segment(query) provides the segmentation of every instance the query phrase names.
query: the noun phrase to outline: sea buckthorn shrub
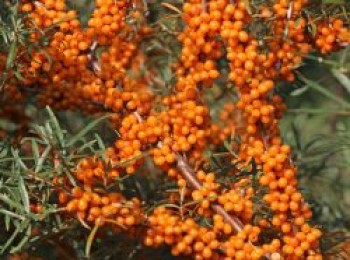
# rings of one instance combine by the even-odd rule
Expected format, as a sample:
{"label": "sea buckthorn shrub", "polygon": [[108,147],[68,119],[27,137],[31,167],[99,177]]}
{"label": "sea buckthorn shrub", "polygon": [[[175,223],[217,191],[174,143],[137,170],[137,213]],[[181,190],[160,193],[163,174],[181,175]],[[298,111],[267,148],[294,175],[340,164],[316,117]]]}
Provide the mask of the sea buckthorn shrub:
{"label": "sea buckthorn shrub", "polygon": [[[34,99],[38,108],[48,106],[57,111],[77,111],[93,117],[108,115],[110,126],[117,134],[114,140],[101,152],[79,158],[67,173],[53,178],[52,196],[57,196],[57,216],[68,223],[75,222],[90,231],[86,253],[89,253],[94,236],[129,235],[141,239],[144,246],[155,247],[167,246],[173,256],[184,256],[194,259],[322,259],[320,241],[322,234],[320,227],[312,224],[312,210],[299,188],[297,176],[298,168],[293,161],[291,147],[282,140],[279,123],[287,107],[276,89],[278,84],[285,81],[291,83],[296,80],[296,69],[312,51],[326,54],[344,47],[350,41],[349,30],[341,14],[320,14],[319,10],[306,0],[260,2],[237,0],[186,0],[179,8],[168,3],[151,3],[161,8],[166,8],[178,13],[174,17],[180,31],[172,32],[159,21],[169,19],[166,15],[154,24],[145,1],[96,0],[86,25],[80,22],[78,12],[69,8],[71,3],[61,0],[39,0],[35,1],[21,1],[16,7],[23,16],[24,24],[31,32],[27,38],[34,48],[15,47],[21,64],[15,75],[10,75],[3,83],[4,105],[0,112],[3,117],[18,117],[24,132],[30,120],[25,116],[23,103]],[[160,68],[151,63],[153,56],[166,57],[172,55],[170,50],[148,51],[163,39],[157,34],[164,31],[178,40],[180,50],[174,63],[168,58],[171,76],[166,82]],[[150,199],[144,194],[126,190],[123,186],[125,180],[135,181],[136,188],[143,189],[137,178],[149,181],[155,195]],[[209,92],[218,85],[224,90],[221,105],[206,101]],[[8,56],[13,54],[5,50],[1,55],[0,70],[8,74]],[[30,206],[30,211],[39,214],[43,207],[37,203]],[[219,162],[210,155],[217,152],[221,155]],[[162,92],[154,86],[159,80],[163,86]],[[172,185],[172,189],[162,190],[163,185]],[[63,159],[55,158],[55,168]]]}

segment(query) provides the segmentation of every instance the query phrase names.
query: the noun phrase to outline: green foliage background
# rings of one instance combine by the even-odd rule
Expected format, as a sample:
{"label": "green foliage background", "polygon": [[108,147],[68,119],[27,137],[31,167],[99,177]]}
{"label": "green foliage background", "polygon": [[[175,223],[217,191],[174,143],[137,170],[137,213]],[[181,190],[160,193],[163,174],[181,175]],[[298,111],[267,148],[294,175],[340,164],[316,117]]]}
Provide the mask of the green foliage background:
{"label": "green foliage background", "polygon": [[[92,119],[75,112],[55,112],[45,109],[37,110],[29,101],[25,112],[32,117],[31,130],[22,141],[29,143],[35,152],[33,158],[23,158],[16,146],[10,145],[7,138],[0,141],[0,197],[1,205],[12,206],[13,212],[0,207],[0,255],[8,256],[8,252],[13,253],[23,250],[29,251],[31,255],[38,255],[48,260],[58,256],[67,259],[83,258],[89,241],[89,231],[79,228],[79,223],[66,223],[55,213],[61,210],[55,206],[57,201],[46,196],[39,198],[45,207],[42,214],[38,216],[30,213],[28,195],[40,191],[48,192],[53,185],[44,180],[54,171],[57,176],[68,174],[79,158],[94,154],[103,154],[103,150],[118,136],[103,118]],[[321,226],[326,232],[323,242],[323,250],[335,256],[339,251],[336,244],[346,241],[350,227],[350,47],[340,52],[321,59],[315,53],[307,57],[301,67],[297,69],[298,79],[294,84],[281,83],[277,90],[289,106],[281,123],[281,131],[286,142],[292,145],[295,163],[299,166],[299,174],[300,188],[312,206],[314,214],[313,221]],[[154,15],[149,19],[160,27],[158,37],[147,43],[143,47],[150,58],[147,65],[159,67],[160,78],[168,84],[173,80],[169,66],[175,60],[179,47],[172,34],[178,30],[177,16],[164,7],[160,8],[159,3],[153,0],[148,5]],[[121,236],[111,236],[107,238],[95,238],[93,250],[90,256],[94,259],[141,259],[173,259],[165,248],[158,251],[143,248],[139,240],[127,241]],[[19,67],[20,63],[16,62],[18,57],[14,47],[20,45],[25,45],[28,33],[21,22],[22,16],[5,4],[15,1],[1,1],[0,6],[0,51],[9,50],[7,68],[0,78],[0,88],[8,78],[8,72]],[[70,7],[80,10],[83,15],[80,20],[87,21],[89,12],[93,6],[89,0],[82,1],[70,1]],[[216,92],[220,92],[220,82],[206,97],[211,106],[213,113],[220,111],[222,104],[214,99]],[[131,190],[147,197],[147,192],[153,187],[143,187],[144,191],[137,190],[135,184],[143,181],[133,179],[131,186],[121,180],[121,184],[132,188]],[[0,118],[0,128],[10,132],[16,129],[16,123]],[[32,231],[43,219],[45,224],[41,231],[45,238],[32,237]],[[46,147],[44,151],[39,152],[36,148],[39,143]],[[59,167],[55,167],[54,160],[58,156],[61,163]],[[160,86],[154,90],[163,93],[168,91]],[[181,1],[169,1],[174,6],[180,5]],[[23,184],[29,179],[33,185],[27,187]],[[25,246],[28,241],[32,242],[29,248]],[[33,132],[39,134],[40,138],[34,137]],[[326,1],[331,2],[346,3],[343,1]],[[15,74],[19,79],[21,74]]]}

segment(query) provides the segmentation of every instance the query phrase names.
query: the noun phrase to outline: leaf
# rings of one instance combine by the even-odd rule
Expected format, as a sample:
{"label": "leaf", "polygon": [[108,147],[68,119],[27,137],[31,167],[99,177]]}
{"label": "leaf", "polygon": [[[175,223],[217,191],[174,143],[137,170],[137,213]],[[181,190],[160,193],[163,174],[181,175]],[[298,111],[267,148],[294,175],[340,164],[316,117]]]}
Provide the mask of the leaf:
{"label": "leaf", "polygon": [[349,77],[348,77],[344,74],[340,72],[340,71],[336,69],[332,69],[331,71],[333,75],[342,85],[347,91],[349,94],[350,92],[350,81]]}
{"label": "leaf", "polygon": [[0,213],[1,213],[8,216],[20,219],[20,220],[24,220],[25,219],[24,217],[13,212],[5,209],[0,209]]}
{"label": "leaf", "polygon": [[311,22],[313,23],[310,23],[309,27],[310,29],[310,33],[313,35],[311,36],[315,36],[317,31],[317,25],[316,27],[315,23]]}
{"label": "leaf", "polygon": [[161,204],[162,207],[169,208],[173,208],[180,209],[180,207],[179,206],[175,204],[168,203],[166,204]]}
{"label": "leaf", "polygon": [[8,151],[6,148],[3,148],[0,153],[0,158],[3,158],[7,155]]}
{"label": "leaf", "polygon": [[182,13],[182,11],[178,9],[178,8],[173,5],[172,5],[169,3],[161,3],[161,5],[167,8],[180,14]]}
{"label": "leaf", "polygon": [[49,121],[46,121],[45,124],[44,130],[46,134],[47,138],[52,139],[53,131],[53,130]]}
{"label": "leaf", "polygon": [[28,227],[25,233],[25,234],[21,240],[17,245],[18,246],[13,247],[10,252],[10,253],[14,253],[20,251],[25,244],[27,243],[30,238],[31,234],[31,231],[32,229],[30,224],[28,224]]}
{"label": "leaf", "polygon": [[17,163],[19,167],[23,168],[24,170],[28,170],[27,166],[25,164],[22,159],[21,157],[20,159],[20,157],[17,150],[12,149],[12,154],[14,158],[16,163]]}
{"label": "leaf", "polygon": [[9,70],[13,65],[14,60],[16,55],[16,43],[14,42],[12,42],[10,46],[9,51],[7,58],[6,66],[6,70]]}
{"label": "leaf", "polygon": [[23,204],[25,212],[28,213],[30,212],[30,205],[28,193],[24,183],[23,177],[21,175],[18,182],[19,190]]}
{"label": "leaf", "polygon": [[101,138],[98,134],[95,134],[95,137],[98,143],[99,147],[102,151],[105,151],[106,149],[106,145],[105,147],[104,143]]}
{"label": "leaf", "polygon": [[46,109],[49,115],[51,121],[55,128],[55,133],[62,147],[64,147],[64,138],[62,130],[60,126],[56,117],[53,112],[49,106],[47,106]]}
{"label": "leaf", "polygon": [[296,29],[299,25],[302,19],[301,15],[300,17],[297,18],[294,24],[294,28]]}
{"label": "leaf", "polygon": [[77,149],[77,153],[79,154],[85,150],[85,149],[90,148],[98,141],[96,140],[92,140],[90,141],[85,143]]}
{"label": "leaf", "polygon": [[231,141],[229,144],[229,142],[225,140],[224,143],[224,147],[233,155],[235,155],[234,151],[232,150],[230,146],[231,146]]}
{"label": "leaf", "polygon": [[21,212],[23,211],[23,209],[22,205],[10,199],[7,195],[3,194],[0,194],[0,200],[7,204],[7,205],[16,209]]}
{"label": "leaf", "polygon": [[94,240],[94,238],[98,230],[99,226],[100,225],[95,225],[93,229],[91,231],[88,237],[85,249],[85,256],[88,258],[90,258],[90,253],[92,244]]}
{"label": "leaf", "polygon": [[137,155],[119,162],[112,165],[114,167],[122,167],[127,166],[139,159],[144,157],[150,153],[146,152],[142,152],[141,154]]}
{"label": "leaf", "polygon": [[307,86],[299,88],[298,88],[294,90],[290,93],[290,95],[295,97],[298,96],[299,96],[305,93],[310,88]]}
{"label": "leaf", "polygon": [[216,199],[219,198],[215,195],[211,195],[206,197],[205,197],[201,199],[194,200],[186,203],[186,204],[183,205],[183,207],[186,207],[198,204],[204,201],[212,199]]}
{"label": "leaf", "polygon": [[45,161],[47,157],[48,156],[51,149],[51,147],[49,144],[45,149],[40,158],[39,159],[34,171],[36,173],[40,172],[40,171],[42,168],[43,164]]}
{"label": "leaf", "polygon": [[297,147],[298,150],[301,151],[303,150],[300,139],[300,135],[298,130],[294,122],[292,122],[292,130],[295,140]]}
{"label": "leaf", "polygon": [[105,116],[98,118],[91,122],[84,128],[79,132],[71,138],[69,140],[67,143],[68,148],[70,146],[71,146],[81,139],[83,137],[91,130],[102,121],[109,117],[109,115],[105,115]]}
{"label": "leaf", "polygon": [[102,155],[101,155],[104,160],[105,160],[105,154],[106,148],[103,141],[102,141],[101,137],[97,134],[95,134],[95,137],[98,143],[99,147],[102,152]]}
{"label": "leaf", "polygon": [[[41,137],[39,142],[39,143],[44,144],[48,144],[47,140],[46,139],[46,135],[45,130],[42,126],[36,125],[31,125],[31,132]],[[23,138],[23,140],[27,140],[29,138]]]}
{"label": "leaf", "polygon": [[33,137],[32,142],[32,148],[34,159],[36,165],[38,164],[39,156],[40,156],[39,151],[38,145],[36,140]]}
{"label": "leaf", "polygon": [[343,0],[323,0],[322,3],[325,4],[343,4],[346,2]]}
{"label": "leaf", "polygon": [[21,224],[17,226],[15,230],[2,247],[0,252],[1,256],[7,249],[15,239],[25,226],[29,224],[29,220],[27,220],[22,222],[21,223]]}
{"label": "leaf", "polygon": [[73,186],[77,186],[77,184],[73,176],[72,175],[68,170],[66,173],[66,174],[68,178],[68,179]]}
{"label": "leaf", "polygon": [[347,113],[347,111],[343,111],[338,109],[316,108],[315,109],[311,108],[302,108],[298,109],[290,109],[286,112],[289,113],[297,113],[314,114],[332,114],[332,113],[336,114]]}
{"label": "leaf", "polygon": [[25,79],[19,71],[15,71],[14,73],[17,79],[22,80],[20,81],[25,81]]}
{"label": "leaf", "polygon": [[350,108],[350,103],[349,103],[343,99],[334,94],[327,89],[322,86],[316,82],[313,81],[308,79],[305,77],[300,73],[298,73],[298,77],[306,84],[311,88],[317,91],[323,95],[334,101],[340,105],[347,108]]}
{"label": "leaf", "polygon": [[6,215],[5,216],[5,225],[6,231],[9,231],[12,219],[8,214]]}

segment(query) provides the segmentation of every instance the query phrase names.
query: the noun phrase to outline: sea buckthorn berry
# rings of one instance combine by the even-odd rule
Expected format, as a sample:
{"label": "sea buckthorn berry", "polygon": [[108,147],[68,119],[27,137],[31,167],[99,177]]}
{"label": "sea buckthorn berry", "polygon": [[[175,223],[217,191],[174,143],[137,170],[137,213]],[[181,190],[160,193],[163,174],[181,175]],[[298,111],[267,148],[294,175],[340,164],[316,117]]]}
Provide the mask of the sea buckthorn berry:
{"label": "sea buckthorn berry", "polygon": [[[178,61],[173,67],[176,78],[169,95],[158,95],[156,86],[159,79],[148,63],[149,53],[143,53],[145,36],[152,36],[153,29],[147,25],[143,9],[137,1],[95,0],[96,7],[87,23],[87,28],[81,26],[77,12],[69,9],[64,0],[46,0],[33,3],[24,1],[19,8],[31,18],[25,21],[31,29],[38,28],[49,38],[47,46],[39,46],[43,51],[33,51],[23,61],[23,85],[30,87],[36,85],[44,86],[37,99],[41,106],[48,105],[58,110],[82,110],[91,116],[110,111],[110,123],[119,135],[113,146],[106,149],[106,154],[81,159],[73,171],[77,186],[73,187],[67,180],[62,186],[55,180],[59,203],[66,207],[66,214],[78,218],[82,224],[111,227],[115,230],[136,228],[142,222],[146,227],[144,243],[148,246],[168,245],[174,255],[186,255],[198,259],[260,259],[267,255],[272,259],[320,259],[318,242],[322,232],[306,224],[313,214],[297,187],[297,168],[293,165],[290,146],[284,144],[280,134],[279,123],[286,106],[276,90],[276,82],[296,80],[292,69],[299,66],[310,51],[316,48],[325,55],[349,42],[349,30],[345,28],[346,23],[337,18],[318,19],[311,13],[307,20],[300,12],[306,9],[307,1],[298,0],[294,1],[278,0],[252,7],[245,1],[214,0],[210,1],[189,0],[184,2],[181,18],[186,25],[177,37],[182,46]],[[126,199],[116,185],[128,175],[142,173],[143,168],[148,167],[148,156],[178,187],[163,196],[169,207],[158,206],[149,214],[143,214],[143,203],[136,198]],[[206,103],[202,95],[206,88],[213,88],[213,94],[227,74],[228,87],[234,86],[238,102],[224,104],[218,116]],[[219,159],[234,165],[222,173],[206,172],[209,161],[207,151],[219,151],[225,146],[229,152]],[[21,91],[13,83],[4,99],[24,103]],[[268,25],[268,30],[262,32],[254,30],[255,22]],[[258,170],[256,176],[241,176],[242,169],[254,170]],[[40,34],[30,33],[30,42],[39,42]],[[278,233],[278,239],[264,239],[270,231]],[[315,35],[309,32],[309,20],[315,22]],[[271,210],[271,217],[258,214],[265,208]],[[33,203],[30,208],[38,213],[41,205]],[[6,63],[6,57],[0,56],[0,70]],[[262,202],[257,204],[255,196],[263,193]],[[225,54],[228,66],[221,67]],[[232,225],[230,218],[237,219],[238,225]],[[237,136],[240,142],[232,142]],[[187,171],[194,175],[186,176]],[[52,59],[45,56],[46,51]]]}

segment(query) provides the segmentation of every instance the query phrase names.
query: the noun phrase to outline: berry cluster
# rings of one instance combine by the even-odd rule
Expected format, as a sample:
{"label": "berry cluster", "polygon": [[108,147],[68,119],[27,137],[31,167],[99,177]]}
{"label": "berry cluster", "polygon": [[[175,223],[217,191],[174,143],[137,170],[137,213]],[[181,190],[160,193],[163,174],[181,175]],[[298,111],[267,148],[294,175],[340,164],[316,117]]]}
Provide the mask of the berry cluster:
{"label": "berry cluster", "polygon": [[83,183],[83,187],[75,186],[77,187],[72,188],[71,197],[62,191],[60,194],[60,202],[67,205],[66,207],[68,212],[76,212],[78,218],[82,221],[93,222],[98,225],[111,224],[117,224],[117,226],[125,228],[141,223],[143,220],[140,201],[136,198],[132,198],[131,200],[126,200],[124,196],[118,192],[108,192],[98,187],[100,183],[111,183],[115,178],[119,177],[119,172],[115,169],[107,169],[107,166],[101,160],[90,158],[80,160],[75,173],[77,180]]}
{"label": "berry cluster", "polygon": [[[111,123],[120,135],[112,147],[106,149],[105,159],[85,158],[76,165],[74,174],[77,186],[64,182],[65,190],[59,190],[59,200],[69,213],[77,217],[82,224],[109,225],[114,224],[122,229],[147,223],[145,244],[149,246],[169,245],[174,255],[190,255],[197,259],[260,259],[264,257],[275,259],[321,259],[319,247],[320,230],[307,224],[312,214],[306,201],[298,190],[296,177],[297,169],[292,163],[290,147],[281,141],[278,125],[285,107],[281,97],[274,92],[277,81],[286,80],[292,82],[295,78],[292,69],[302,62],[304,56],[317,46],[323,54],[337,49],[349,40],[348,33],[340,19],[320,22],[315,36],[308,31],[308,20],[301,15],[301,8],[307,8],[307,0],[290,1],[280,0],[261,4],[257,10],[253,10],[245,1],[213,0],[209,1],[189,0],[184,3],[182,19],[186,26],[177,39],[183,44],[179,61],[175,66],[176,81],[170,94],[159,97],[148,88],[153,71],[133,78],[146,58],[140,49],[140,44],[145,37],[151,35],[152,30],[147,26],[137,1],[95,0],[96,8],[85,29],[81,26],[75,11],[66,10],[65,1],[41,0],[22,3],[21,10],[28,13],[28,26],[48,29],[49,43],[40,45],[43,51],[33,50],[24,60],[23,75],[25,88],[38,92],[37,99],[40,105],[49,105],[56,109],[74,109],[93,114],[107,112],[111,113]],[[145,214],[137,197],[127,200],[118,188],[112,191],[106,186],[129,174],[135,174],[148,151],[154,163],[165,171],[171,179],[177,180],[179,191],[164,195],[165,199],[179,205],[179,211],[159,206],[149,215]],[[227,81],[236,87],[238,102],[224,105],[217,123],[212,122],[209,108],[203,99],[204,87],[210,88],[221,75],[218,60],[227,60]],[[240,135],[240,142],[228,148],[235,150],[227,158],[237,166],[225,173],[230,178],[224,179],[213,172],[207,173],[199,162],[207,160],[204,151],[209,147],[216,149],[228,138]],[[254,221],[255,196],[263,194],[261,202],[272,212],[272,216]],[[249,168],[253,160],[261,174],[257,175],[259,187],[253,186],[254,176],[239,176],[244,167]],[[11,80],[6,87],[6,94],[17,102],[23,98],[16,88],[18,81]],[[254,28],[268,22],[270,31],[262,36]],[[39,35],[34,33],[31,41],[39,41]],[[209,223],[201,227],[199,220]],[[0,64],[7,63],[3,57]]]}

